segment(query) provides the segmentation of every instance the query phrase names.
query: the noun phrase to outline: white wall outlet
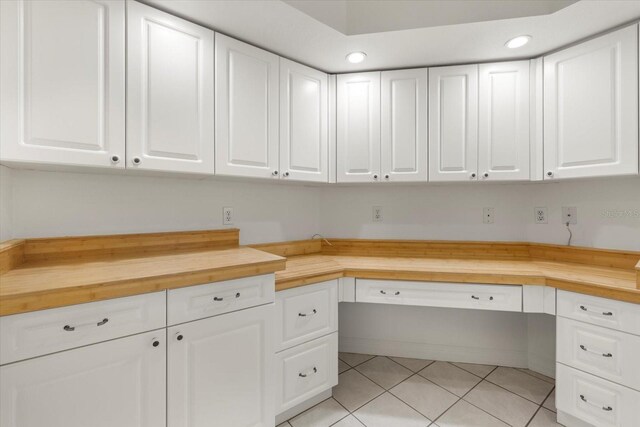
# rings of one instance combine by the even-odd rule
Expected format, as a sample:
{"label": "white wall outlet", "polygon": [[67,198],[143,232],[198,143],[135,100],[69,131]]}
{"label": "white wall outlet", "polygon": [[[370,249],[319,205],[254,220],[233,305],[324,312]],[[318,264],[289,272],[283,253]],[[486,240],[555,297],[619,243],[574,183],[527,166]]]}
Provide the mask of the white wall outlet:
{"label": "white wall outlet", "polygon": [[562,220],[563,224],[577,224],[577,207],[562,207]]}
{"label": "white wall outlet", "polygon": [[382,222],[383,220],[383,211],[381,206],[374,206],[372,212],[372,218],[374,222]]}
{"label": "white wall outlet", "polygon": [[233,223],[233,208],[231,207],[223,207],[223,225],[232,225]]}
{"label": "white wall outlet", "polygon": [[494,222],[494,212],[495,214],[494,208],[489,207],[485,207],[484,209],[483,207],[483,223],[486,224],[493,224]]}
{"label": "white wall outlet", "polygon": [[546,207],[537,207],[535,208],[534,209],[534,213],[535,223],[538,224],[547,224],[548,222],[547,209]]}

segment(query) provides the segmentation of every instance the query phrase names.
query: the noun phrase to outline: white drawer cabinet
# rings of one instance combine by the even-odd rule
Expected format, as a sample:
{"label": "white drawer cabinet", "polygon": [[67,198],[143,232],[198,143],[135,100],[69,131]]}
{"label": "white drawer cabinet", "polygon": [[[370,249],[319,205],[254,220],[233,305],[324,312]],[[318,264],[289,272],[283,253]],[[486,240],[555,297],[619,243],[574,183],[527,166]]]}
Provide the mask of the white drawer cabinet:
{"label": "white drawer cabinet", "polygon": [[7,365],[0,367],[0,426],[7,427],[161,427],[166,425],[166,346],[165,329],[110,341]]}
{"label": "white drawer cabinet", "polygon": [[276,328],[276,349],[279,351],[330,333],[337,331],[338,319],[338,289],[337,280],[320,283],[279,292],[276,295],[276,317],[278,324]]}
{"label": "white drawer cabinet", "polygon": [[273,302],[275,291],[275,281],[273,273],[268,275],[255,276],[171,290],[167,291],[167,325],[173,325],[212,316]]}
{"label": "white drawer cabinet", "polygon": [[125,167],[125,1],[88,0],[54,1],[2,0],[0,4],[0,85],[2,89],[0,100],[0,160],[8,161],[118,168]]}
{"label": "white drawer cabinet", "polygon": [[637,335],[640,335],[640,305],[570,292],[562,291],[557,291],[557,314],[561,316]]}
{"label": "white drawer cabinet", "polygon": [[168,397],[168,426],[173,427],[196,427],[223,426],[246,427],[272,427],[274,422],[273,379],[273,303],[262,306],[171,327],[167,330],[168,348]]}
{"label": "white drawer cabinet", "polygon": [[338,332],[331,334],[294,347],[281,352],[276,355],[276,377],[278,381],[276,395],[276,413],[280,413],[338,384],[338,360],[337,356],[338,346]]}
{"label": "white drawer cabinet", "polygon": [[640,360],[640,337],[633,335],[564,318],[557,317],[557,334],[559,338],[557,344],[557,361],[570,366],[596,375],[640,391],[640,370],[637,365]]}
{"label": "white drawer cabinet", "polygon": [[544,179],[553,179],[638,174],[638,25],[633,25],[568,48],[544,57]]}
{"label": "white drawer cabinet", "polygon": [[[640,392],[631,389],[566,366],[558,362],[556,372],[557,389],[556,394],[556,403],[557,409],[592,425],[600,427],[636,427],[640,418]],[[560,415],[558,420],[562,422]]]}
{"label": "white drawer cabinet", "polygon": [[361,302],[421,306],[460,308],[503,311],[522,311],[522,286],[468,284],[380,280],[356,279],[356,301]]}
{"label": "white drawer cabinet", "polygon": [[147,294],[39,311],[0,317],[0,364],[4,364],[72,348],[164,327],[166,322],[165,291]]}

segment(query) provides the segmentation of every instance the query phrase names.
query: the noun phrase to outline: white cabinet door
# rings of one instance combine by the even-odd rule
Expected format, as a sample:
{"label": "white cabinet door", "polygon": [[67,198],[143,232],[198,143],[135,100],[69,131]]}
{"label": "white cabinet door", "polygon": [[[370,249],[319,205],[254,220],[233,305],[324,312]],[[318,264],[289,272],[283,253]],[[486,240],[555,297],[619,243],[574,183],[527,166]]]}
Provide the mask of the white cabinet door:
{"label": "white cabinet door", "polygon": [[382,181],[427,182],[427,84],[428,72],[426,68],[418,69],[388,71],[382,72],[381,93],[381,163]]}
{"label": "white cabinet door", "polygon": [[632,174],[638,174],[638,57],[637,24],[544,57],[544,161],[545,179],[585,177]]}
{"label": "white cabinet door", "polygon": [[0,424],[4,427],[161,427],[166,425],[166,347],[165,329],[80,348],[0,367]]}
{"label": "white cabinet door", "polygon": [[279,93],[278,89],[279,77],[279,56],[220,34],[216,34],[216,44],[215,48],[216,66],[215,77],[216,99],[216,174],[251,177],[269,177],[278,178],[278,135]]}
{"label": "white cabinet door", "polygon": [[127,166],[140,169],[214,174],[214,115],[213,111],[214,35],[213,31],[139,3],[128,1],[128,32],[127,55],[128,60],[127,105]]}
{"label": "white cabinet door", "polygon": [[12,1],[0,1],[0,84],[2,95],[0,99],[0,159],[9,161],[111,167],[124,168],[125,144],[125,17],[124,2],[79,0],[75,1]]}
{"label": "white cabinet door", "polygon": [[274,371],[274,354],[273,304],[222,315],[168,328],[168,426],[173,427],[205,427],[216,426],[253,427],[273,427],[275,419],[274,396],[275,392]]}
{"label": "white cabinet door", "polygon": [[380,179],[380,72],[374,72],[368,73],[339,75],[337,79],[337,182],[372,182]]}
{"label": "white cabinet door", "polygon": [[480,179],[490,181],[513,180],[529,180],[530,148],[529,135],[529,61],[520,61],[489,64],[480,64],[479,69],[479,151],[478,160]]}
{"label": "white cabinet door", "polygon": [[477,179],[478,133],[478,65],[472,65],[429,68],[429,181],[468,181]]}
{"label": "white cabinet door", "polygon": [[282,178],[292,180],[322,182],[328,182],[328,75],[322,72],[285,59],[280,57],[280,172]]}

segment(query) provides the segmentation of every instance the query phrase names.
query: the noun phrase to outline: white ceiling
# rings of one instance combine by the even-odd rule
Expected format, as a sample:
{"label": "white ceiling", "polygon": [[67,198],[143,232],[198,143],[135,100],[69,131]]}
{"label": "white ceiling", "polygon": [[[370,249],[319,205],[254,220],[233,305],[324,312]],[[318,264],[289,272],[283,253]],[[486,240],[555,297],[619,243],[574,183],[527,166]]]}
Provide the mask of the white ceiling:
{"label": "white ceiling", "polygon": [[[352,1],[311,1],[304,12],[290,4],[300,1],[260,0],[142,0],[144,2],[281,55],[332,73],[409,67],[481,62],[533,57],[614,27],[640,18],[640,0],[583,0],[567,5],[571,1],[557,0],[547,8],[516,6],[520,0],[502,0],[506,10],[501,11],[487,6],[493,1],[465,0],[450,0],[457,8],[441,11],[440,15],[428,17],[427,9],[414,3],[428,3],[397,0],[398,5],[404,3],[401,13],[391,14],[388,4],[395,1],[356,1],[360,6],[351,6]],[[503,46],[512,37],[523,34],[534,36],[532,41],[523,48],[511,50]],[[344,57],[351,51],[365,51],[369,57],[361,64],[349,64]],[[411,10],[411,2],[423,20],[407,19],[407,10]],[[369,9],[366,20],[362,15],[350,15],[348,10],[359,10]],[[483,12],[467,13],[483,3],[489,8]],[[420,20],[422,27],[393,31],[389,29],[413,27]],[[504,19],[505,16],[523,15],[537,15]],[[566,6],[553,13],[549,12],[561,6]],[[385,12],[390,17],[385,22]],[[368,33],[374,28],[379,32]],[[367,33],[349,35],[345,33]],[[465,22],[471,20],[482,22]]]}

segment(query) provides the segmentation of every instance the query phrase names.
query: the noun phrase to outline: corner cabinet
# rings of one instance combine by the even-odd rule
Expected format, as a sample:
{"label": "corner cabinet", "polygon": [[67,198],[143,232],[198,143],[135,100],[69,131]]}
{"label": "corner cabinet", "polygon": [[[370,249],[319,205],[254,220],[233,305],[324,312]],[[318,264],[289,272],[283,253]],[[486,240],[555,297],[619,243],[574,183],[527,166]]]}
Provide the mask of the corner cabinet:
{"label": "corner cabinet", "polygon": [[571,178],[638,174],[638,25],[633,25],[544,57],[544,179]]}
{"label": "corner cabinet", "polygon": [[279,56],[223,35],[216,34],[215,56],[216,66],[215,74],[216,174],[260,178],[278,178],[279,148]]}
{"label": "corner cabinet", "polygon": [[427,86],[428,72],[426,68],[417,69],[386,71],[382,72],[381,93],[381,177],[383,181],[398,182],[427,182]]}
{"label": "corner cabinet", "polygon": [[0,2],[0,84],[2,95],[0,99],[0,157],[1,161],[120,168],[125,167],[125,2],[80,0],[63,2],[11,0]]}
{"label": "corner cabinet", "polygon": [[530,113],[530,96],[529,61],[479,64],[479,89],[478,170],[480,180],[495,181],[530,180],[530,131],[529,127]]}
{"label": "corner cabinet", "polygon": [[300,181],[328,182],[328,78],[327,74],[280,57],[280,160],[279,165],[281,178]]}
{"label": "corner cabinet", "polygon": [[214,33],[210,30],[161,11],[136,2],[128,2],[127,81],[127,167],[138,169],[214,174],[214,96],[213,89],[214,67]]}
{"label": "corner cabinet", "polygon": [[0,370],[2,380],[0,384],[0,425],[22,427],[78,427],[82,426],[103,427],[161,427],[166,425],[166,342],[164,329],[105,342],[2,366]]}
{"label": "corner cabinet", "polygon": [[380,72],[337,75],[337,182],[370,182],[379,181],[380,172]]}
{"label": "corner cabinet", "polygon": [[458,66],[429,68],[429,181],[477,181],[478,137],[478,65],[462,65]]}

